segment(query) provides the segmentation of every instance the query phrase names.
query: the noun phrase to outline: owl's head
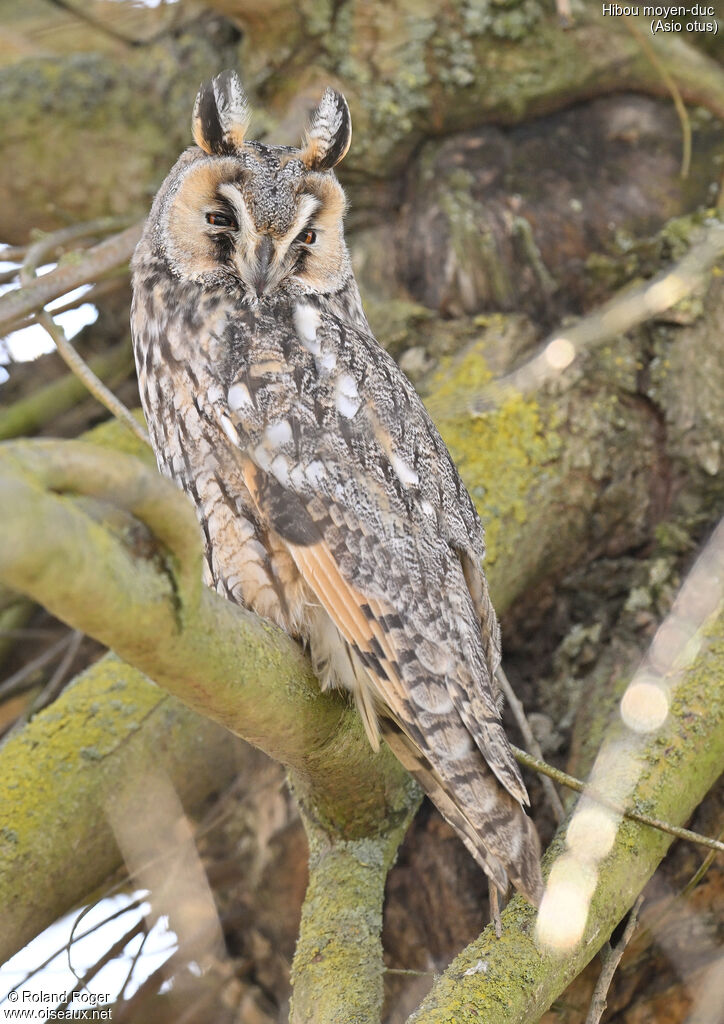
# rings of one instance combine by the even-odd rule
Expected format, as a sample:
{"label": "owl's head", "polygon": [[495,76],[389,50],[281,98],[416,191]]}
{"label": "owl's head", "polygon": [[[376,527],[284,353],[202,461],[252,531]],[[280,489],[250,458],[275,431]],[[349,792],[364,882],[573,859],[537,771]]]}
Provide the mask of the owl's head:
{"label": "owl's head", "polygon": [[200,88],[193,110],[192,129],[196,146],[183,154],[160,190],[152,213],[154,250],[165,258],[174,274],[181,278],[238,288],[251,302],[281,291],[332,293],[342,287],[351,270],[343,236],[344,194],[331,169],[345,156],[351,142],[351,117],[343,95],[329,88],[312,114],[300,147],[270,146],[246,138],[251,113],[238,75],[226,70]]}

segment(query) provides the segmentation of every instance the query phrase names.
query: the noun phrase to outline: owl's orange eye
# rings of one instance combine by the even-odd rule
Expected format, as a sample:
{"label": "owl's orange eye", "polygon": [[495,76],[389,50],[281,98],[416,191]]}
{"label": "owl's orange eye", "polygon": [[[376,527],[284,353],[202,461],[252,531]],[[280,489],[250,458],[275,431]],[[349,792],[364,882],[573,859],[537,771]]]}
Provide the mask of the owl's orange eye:
{"label": "owl's orange eye", "polygon": [[311,229],[305,229],[297,236],[296,240],[302,244],[307,245],[311,245],[315,243],[317,236],[315,231]]}
{"label": "owl's orange eye", "polygon": [[232,218],[225,214],[218,212],[206,213],[206,222],[214,226],[236,230],[237,226],[236,222]]}

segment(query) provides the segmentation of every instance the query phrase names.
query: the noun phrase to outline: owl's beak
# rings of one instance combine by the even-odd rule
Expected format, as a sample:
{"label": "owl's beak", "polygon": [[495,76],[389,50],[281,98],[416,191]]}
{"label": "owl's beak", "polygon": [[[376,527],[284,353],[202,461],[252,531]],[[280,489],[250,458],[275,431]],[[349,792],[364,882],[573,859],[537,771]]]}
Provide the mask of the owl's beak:
{"label": "owl's beak", "polygon": [[261,298],[264,294],[269,282],[269,271],[274,251],[272,238],[268,235],[264,235],[256,247],[256,268],[253,277],[253,283],[257,297]]}

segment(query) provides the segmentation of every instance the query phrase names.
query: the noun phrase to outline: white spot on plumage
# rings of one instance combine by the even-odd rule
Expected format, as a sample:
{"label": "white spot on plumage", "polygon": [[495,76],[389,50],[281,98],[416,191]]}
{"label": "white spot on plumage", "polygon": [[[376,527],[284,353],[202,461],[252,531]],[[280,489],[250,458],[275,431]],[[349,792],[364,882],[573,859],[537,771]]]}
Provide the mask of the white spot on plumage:
{"label": "white spot on plumage", "polygon": [[268,448],[263,444],[258,444],[253,451],[253,456],[254,460],[259,467],[265,471],[270,469],[272,459],[271,458]]}
{"label": "white spot on plumage", "polygon": [[317,330],[321,321],[319,311],[309,304],[298,303],[295,308],[293,316],[294,325],[298,335],[304,347],[313,354],[318,356],[321,351],[321,346],[317,339]]}
{"label": "white spot on plumage", "polygon": [[282,486],[288,486],[289,482],[289,464],[287,459],[283,454],[278,454],[271,463],[271,471]]}
{"label": "white spot on plumage", "polygon": [[[232,411],[237,411],[246,406],[250,406],[253,404],[248,389],[244,383],[236,383],[230,388],[227,397],[227,402]],[[210,393],[209,391],[209,398],[213,401]]]}
{"label": "white spot on plumage", "polygon": [[264,434],[264,440],[265,444],[273,448],[278,447],[292,440],[292,431],[291,426],[288,420],[284,419],[271,424],[266,427]]}
{"label": "white spot on plumage", "polygon": [[336,391],[335,402],[337,410],[344,417],[350,419],[357,413],[361,404],[361,401],[355,380],[350,374],[345,372],[338,377],[336,383]]}
{"label": "white spot on plumage", "polygon": [[426,500],[421,501],[421,508],[424,514],[432,517],[436,517],[436,513],[434,508],[430,502]]}
{"label": "white spot on plumage", "polygon": [[313,486],[317,486],[323,478],[325,473],[325,468],[324,463],[319,460],[313,460],[306,468],[306,477]]}
{"label": "white spot on plumage", "polygon": [[214,384],[207,389],[207,398],[209,402],[213,404],[222,400],[223,396],[222,388],[218,385]]}
{"label": "white spot on plumage", "polygon": [[336,355],[331,351],[329,352],[325,352],[317,356],[315,360],[317,369],[320,374],[332,372],[336,367]]}
{"label": "white spot on plumage", "polygon": [[460,724],[460,728],[457,732],[455,739],[449,743],[441,753],[445,760],[450,761],[455,761],[461,759],[473,749],[473,740],[469,732]]}
{"label": "white spot on plumage", "polygon": [[394,470],[404,487],[413,486],[419,485],[419,477],[416,471],[403,459],[396,454],[392,453],[390,457],[391,464]]}
{"label": "white spot on plumage", "polygon": [[414,704],[423,710],[437,714],[447,714],[453,710],[453,703],[444,681],[440,680],[439,682],[431,681],[424,685],[416,687],[413,696]]}
{"label": "white spot on plumage", "polygon": [[223,415],[220,418],[221,425],[228,438],[234,445],[238,445],[238,435],[234,426],[230,419]]}

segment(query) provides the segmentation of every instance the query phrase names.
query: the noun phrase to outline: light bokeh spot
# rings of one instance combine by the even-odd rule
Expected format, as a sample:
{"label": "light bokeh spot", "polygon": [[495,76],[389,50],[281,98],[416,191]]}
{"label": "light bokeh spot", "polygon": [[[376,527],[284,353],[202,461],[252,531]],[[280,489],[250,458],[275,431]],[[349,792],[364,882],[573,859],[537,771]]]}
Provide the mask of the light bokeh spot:
{"label": "light bokeh spot", "polygon": [[663,687],[652,679],[641,678],[633,682],[627,689],[621,701],[620,710],[622,719],[626,726],[637,733],[644,733],[651,732],[661,727],[666,719],[669,712],[669,698]]}
{"label": "light bokeh spot", "polygon": [[618,817],[616,813],[601,805],[587,805],[576,811],[569,825],[566,838],[569,849],[580,860],[595,863],[604,858],[610,851],[615,841],[617,831]]}
{"label": "light bokeh spot", "polygon": [[595,888],[597,875],[595,870],[582,863],[575,857],[567,854],[558,859],[551,870],[539,911],[536,926],[536,938],[540,945],[552,951],[563,954],[571,951],[580,942],[585,930],[591,897]]}
{"label": "light bokeh spot", "polygon": [[545,357],[550,366],[557,370],[562,370],[569,366],[573,361],[575,357],[575,348],[571,341],[564,337],[557,337],[548,344],[545,350]]}

